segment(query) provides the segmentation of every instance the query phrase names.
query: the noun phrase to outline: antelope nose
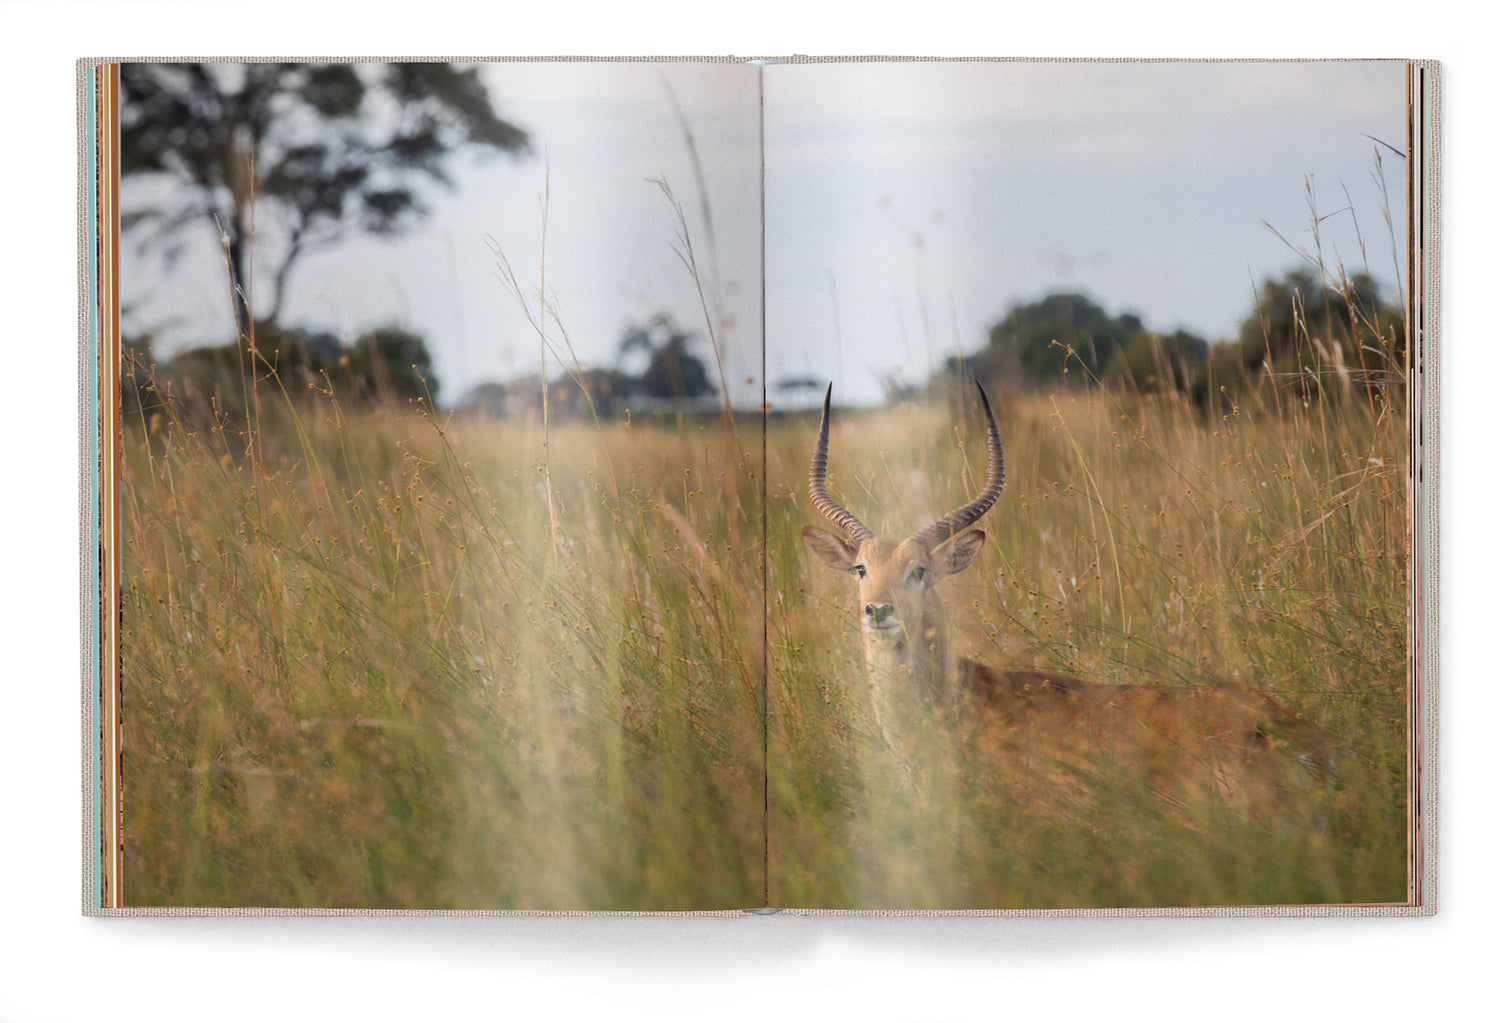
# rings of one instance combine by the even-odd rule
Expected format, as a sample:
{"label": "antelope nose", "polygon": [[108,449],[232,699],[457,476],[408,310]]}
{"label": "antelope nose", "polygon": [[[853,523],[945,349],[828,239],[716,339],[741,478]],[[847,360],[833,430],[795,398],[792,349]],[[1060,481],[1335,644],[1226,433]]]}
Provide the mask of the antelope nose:
{"label": "antelope nose", "polygon": [[865,606],[864,611],[866,616],[875,624],[881,624],[894,613],[894,605],[890,603],[879,604],[871,603]]}

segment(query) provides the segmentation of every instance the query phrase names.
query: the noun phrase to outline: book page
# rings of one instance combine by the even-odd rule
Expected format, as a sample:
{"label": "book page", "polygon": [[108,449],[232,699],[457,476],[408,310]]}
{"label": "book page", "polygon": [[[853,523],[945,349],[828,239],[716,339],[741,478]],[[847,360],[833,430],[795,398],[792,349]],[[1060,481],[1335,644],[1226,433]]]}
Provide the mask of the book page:
{"label": "book page", "polygon": [[132,64],[89,68],[87,107],[102,126],[92,224],[107,262],[94,337],[102,394],[104,506],[106,629],[98,697],[102,718],[100,908],[737,911],[764,903],[760,403],[760,202],[758,69],[737,63],[533,62],[477,64]]}
{"label": "book page", "polygon": [[1410,435],[1407,67],[1404,63],[851,62],[776,64],[765,71],[766,303],[771,897],[773,906],[928,911],[1407,904],[1415,892],[1408,557]]}

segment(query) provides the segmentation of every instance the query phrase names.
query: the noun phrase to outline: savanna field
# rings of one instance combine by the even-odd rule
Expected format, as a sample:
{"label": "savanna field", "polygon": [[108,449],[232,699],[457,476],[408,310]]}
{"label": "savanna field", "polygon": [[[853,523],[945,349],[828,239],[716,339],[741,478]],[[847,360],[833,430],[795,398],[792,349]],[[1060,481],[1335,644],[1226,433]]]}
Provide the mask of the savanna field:
{"label": "savanna field", "polygon": [[[935,726],[925,740],[944,781],[913,798],[891,783],[862,693],[857,622],[849,582],[810,562],[798,530],[817,521],[805,491],[817,416],[701,415],[539,422],[345,406],[335,393],[291,400],[262,382],[257,411],[232,424],[166,410],[127,421],[122,499],[125,905],[506,909],[689,910],[778,906],[953,909],[1394,902],[1407,900],[1407,448],[1404,410],[1358,390],[1338,398],[1267,389],[1206,413],[1180,400],[1083,388],[994,397],[1008,472],[978,563],[942,585],[964,649],[988,664],[1033,666],[1099,681],[1180,685],[1220,678],[1256,688],[1326,732],[1338,769],[1290,804],[1265,809],[1167,800],[1118,761],[1054,766],[973,755],[962,734]],[[883,535],[903,534],[968,499],[985,477],[985,450],[975,398],[958,388],[954,398],[834,414],[829,492]]]}

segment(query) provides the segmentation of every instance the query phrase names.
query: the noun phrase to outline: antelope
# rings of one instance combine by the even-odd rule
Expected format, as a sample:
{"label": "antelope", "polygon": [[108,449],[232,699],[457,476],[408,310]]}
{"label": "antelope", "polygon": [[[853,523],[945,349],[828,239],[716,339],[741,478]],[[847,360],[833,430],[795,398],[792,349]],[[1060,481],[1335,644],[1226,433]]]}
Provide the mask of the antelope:
{"label": "antelope", "polygon": [[997,501],[1005,482],[1004,454],[989,398],[977,380],[989,451],[987,479],[976,497],[897,542],[889,543],[829,497],[826,484],[831,395],[829,386],[809,473],[811,504],[837,532],[805,525],[801,535],[810,554],[824,565],[854,577],[857,587],[862,652],[878,726],[889,748],[903,755],[903,730],[914,714],[974,718],[990,746],[1012,754],[1029,751],[1054,761],[1091,762],[1100,755],[1137,772],[1152,789],[1179,803],[1213,791],[1221,796],[1245,797],[1257,791],[1277,793],[1304,787],[1285,769],[1318,764],[1329,742],[1321,731],[1257,692],[1226,682],[1192,685],[1096,682],[1028,668],[998,668],[956,653],[937,583],[971,566],[987,540],[984,530],[971,528]]}

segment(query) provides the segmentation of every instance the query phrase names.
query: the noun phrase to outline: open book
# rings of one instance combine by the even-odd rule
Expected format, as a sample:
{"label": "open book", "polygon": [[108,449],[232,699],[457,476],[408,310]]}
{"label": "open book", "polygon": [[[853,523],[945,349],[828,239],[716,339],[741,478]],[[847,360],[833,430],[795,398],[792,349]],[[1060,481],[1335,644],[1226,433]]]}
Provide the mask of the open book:
{"label": "open book", "polygon": [[85,911],[1264,911],[1428,913],[1433,909],[1434,423],[1436,67],[1415,62],[682,61],[631,62],[79,64],[83,410],[85,589]]}

